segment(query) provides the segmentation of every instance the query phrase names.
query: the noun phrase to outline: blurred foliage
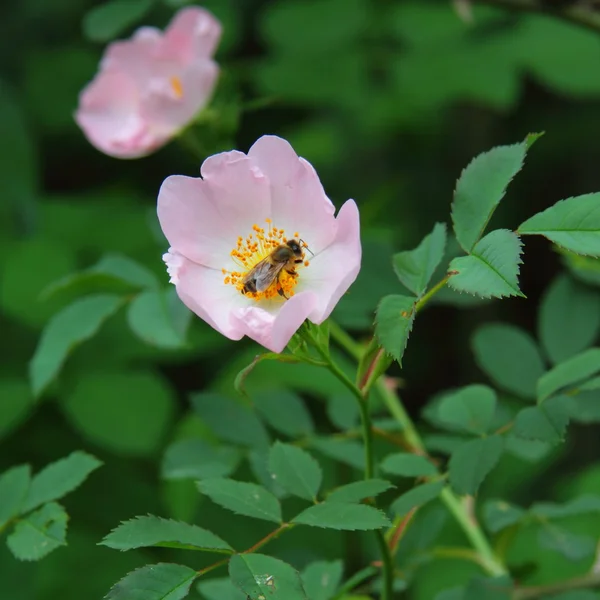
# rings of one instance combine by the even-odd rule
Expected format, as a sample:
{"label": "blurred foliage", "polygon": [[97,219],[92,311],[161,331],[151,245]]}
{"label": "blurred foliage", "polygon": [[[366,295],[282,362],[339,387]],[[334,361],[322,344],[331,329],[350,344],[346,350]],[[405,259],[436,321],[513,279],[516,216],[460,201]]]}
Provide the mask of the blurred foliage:
{"label": "blurred foliage", "polygon": [[[355,408],[338,382],[315,367],[264,361],[248,377],[246,389],[261,396],[256,416],[234,402],[233,378],[258,352],[254,343],[225,340],[177,304],[160,258],[166,246],[155,217],[156,194],[162,180],[171,173],[197,174],[200,161],[175,142],[145,160],[120,162],[100,154],[87,143],[72,119],[78,92],[93,75],[105,41],[128,34],[141,23],[162,27],[185,0],[115,0],[101,4],[86,0],[4,2],[0,12],[5,34],[0,38],[0,178],[4,188],[0,204],[0,471],[28,462],[37,470],[81,447],[106,464],[64,502],[71,519],[68,543],[40,563],[18,562],[0,544],[0,587],[8,600],[99,599],[124,573],[149,562],[190,560],[175,548],[140,548],[124,555],[96,544],[120,522],[145,513],[217,524],[219,534],[247,548],[268,531],[263,522],[248,522],[201,498],[191,481],[200,473],[247,478],[251,472],[279,498],[287,495],[267,474],[266,446],[271,436],[312,435],[310,447],[323,466],[324,489],[348,482],[363,459],[358,441],[333,438],[337,430],[355,425]],[[362,339],[368,336],[377,303],[384,294],[405,292],[393,273],[391,254],[416,246],[435,221],[446,222],[456,178],[472,157],[490,147],[524,138],[530,131],[546,131],[492,222],[510,228],[563,197],[600,190],[596,141],[600,136],[600,40],[598,34],[542,16],[519,14],[473,5],[473,24],[461,21],[448,2],[365,0],[207,0],[204,4],[224,22],[224,38],[217,54],[226,73],[211,109],[217,133],[200,152],[205,155],[233,146],[245,150],[263,132],[283,135],[315,166],[336,205],[355,197],[361,212],[365,260],[358,280],[336,309],[334,318]],[[564,360],[598,341],[599,261],[550,249],[543,242],[528,238],[521,278],[522,297],[487,303],[446,290],[421,319],[402,366],[402,396],[416,418],[427,401],[441,391],[500,376],[486,368],[486,335],[517,335],[536,368]],[[600,493],[598,389],[577,396],[583,413],[568,444],[551,448],[543,442],[513,439],[478,496],[483,501],[499,497],[524,508],[539,500],[565,501],[582,493]],[[464,537],[437,499],[418,511],[396,558],[411,583],[406,598],[433,600],[440,591],[460,585],[479,571],[474,563],[433,553],[432,546],[460,546]],[[62,371],[49,373],[35,398],[28,373],[42,330],[81,293],[105,296],[126,291],[136,300],[97,316],[97,336],[75,335],[66,347],[50,349]],[[508,540],[501,532],[493,539],[522,581],[533,586],[585,573],[595,558],[579,544],[566,561],[533,523]],[[315,560],[343,558],[347,577],[372,550],[370,537],[350,545],[345,533],[297,529],[272,544],[275,554],[301,567]],[[225,600],[243,597],[220,579],[202,581],[189,597]],[[517,382],[498,398],[498,412],[513,416],[527,392]],[[569,531],[599,538],[599,522],[572,514]],[[456,445],[457,434],[432,435],[429,447],[442,455]],[[220,432],[218,411],[238,410],[240,428]],[[479,330],[482,321],[501,321],[505,330]],[[134,262],[137,278],[121,263],[114,256]],[[220,394],[208,412],[201,399]],[[378,456],[394,447],[379,439]],[[209,561],[198,554],[194,569]]]}

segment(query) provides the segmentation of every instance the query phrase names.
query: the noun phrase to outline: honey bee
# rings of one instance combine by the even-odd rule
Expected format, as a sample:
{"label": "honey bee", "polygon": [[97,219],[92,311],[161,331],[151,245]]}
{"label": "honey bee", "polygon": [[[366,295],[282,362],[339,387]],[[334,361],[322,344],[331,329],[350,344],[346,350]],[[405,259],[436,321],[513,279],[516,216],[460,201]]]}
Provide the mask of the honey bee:
{"label": "honey bee", "polygon": [[[284,269],[291,277],[297,277],[297,273],[295,269],[297,264],[301,264],[304,260],[303,247],[310,251],[303,240],[291,239],[273,249],[270,254],[259,262],[246,274],[242,280],[243,286],[241,290],[243,294],[264,292],[276,281]],[[279,295],[287,299],[282,288],[278,290]]]}

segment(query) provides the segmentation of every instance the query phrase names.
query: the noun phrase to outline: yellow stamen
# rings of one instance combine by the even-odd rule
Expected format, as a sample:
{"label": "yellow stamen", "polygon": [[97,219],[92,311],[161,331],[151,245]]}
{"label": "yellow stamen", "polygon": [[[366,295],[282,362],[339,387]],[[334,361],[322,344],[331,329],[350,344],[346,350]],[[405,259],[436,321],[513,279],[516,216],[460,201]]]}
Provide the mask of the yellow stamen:
{"label": "yellow stamen", "polygon": [[[280,244],[288,242],[283,229],[272,227],[272,219],[264,219],[269,226],[268,231],[256,224],[252,225],[252,232],[245,238],[238,235],[236,248],[232,249],[230,255],[239,268],[235,271],[222,270],[224,276],[224,284],[235,286],[240,293],[244,293],[244,278],[256,264],[270,255]],[[284,301],[294,295],[294,290],[299,278],[299,274],[296,270],[297,266],[303,268],[309,265],[308,260],[298,265],[294,263],[280,270],[277,277],[266,290],[259,292],[252,292],[248,291],[243,295],[256,301],[267,300]],[[295,232],[294,237],[299,238],[299,232]]]}
{"label": "yellow stamen", "polygon": [[182,98],[184,94],[183,87],[181,80],[178,76],[172,76],[170,79],[171,87],[175,95],[178,100]]}

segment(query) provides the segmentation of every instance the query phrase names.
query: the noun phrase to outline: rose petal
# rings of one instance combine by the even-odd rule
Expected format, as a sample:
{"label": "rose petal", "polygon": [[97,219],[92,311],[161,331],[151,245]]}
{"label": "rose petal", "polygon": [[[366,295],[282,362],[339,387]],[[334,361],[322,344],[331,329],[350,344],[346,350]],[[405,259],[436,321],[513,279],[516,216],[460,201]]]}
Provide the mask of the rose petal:
{"label": "rose petal", "polygon": [[259,306],[250,306],[234,309],[231,320],[237,324],[237,329],[271,351],[279,353],[285,348],[291,338],[314,308],[317,299],[315,294],[311,292],[304,292],[295,295],[288,300],[280,304],[280,308],[275,312],[270,312]]}
{"label": "rose petal", "polygon": [[269,215],[268,181],[263,177],[257,176],[250,160],[236,152],[222,154],[212,158],[203,172],[209,171],[205,179],[176,176],[168,177],[160,188],[158,199],[158,216],[164,233],[173,248],[194,262],[217,269],[232,269],[231,252],[236,246],[238,236],[246,237],[252,230],[252,225],[259,222],[261,215]]}
{"label": "rose petal", "polygon": [[139,113],[139,96],[134,82],[122,72],[100,72],[92,82],[82,91],[78,109],[74,118],[91,143],[106,154],[122,158],[132,158],[144,155],[152,145],[157,144],[158,140],[149,134],[147,124]]}
{"label": "rose petal", "polygon": [[334,215],[335,208],[326,195],[316,172],[310,163],[298,157],[289,143],[281,138],[274,136],[262,136],[251,148],[248,155],[254,159],[263,173],[268,177],[271,184],[272,219],[275,226],[284,229],[288,237],[294,236],[295,231],[299,233],[312,251],[316,253],[326,248],[335,236],[336,227]]}
{"label": "rose petal", "polygon": [[183,71],[173,68],[168,78],[154,78],[148,84],[148,92],[143,99],[142,106],[142,113],[145,119],[152,123],[157,130],[165,132],[169,136],[183,127],[195,117],[200,107],[204,107],[209,101],[214,89],[219,70],[217,64],[210,60],[204,59],[195,63]]}
{"label": "rose petal", "polygon": [[318,324],[324,321],[330,314],[341,297],[355,280],[360,269],[361,260],[360,227],[358,208],[353,200],[349,200],[342,206],[337,217],[337,231],[335,239],[326,249],[310,260],[309,266],[301,270],[297,287],[298,292],[305,290],[314,292],[317,298],[314,308],[308,317],[311,321]]}
{"label": "rose petal", "polygon": [[165,257],[171,277],[176,283],[176,289],[179,297],[188,308],[226,337],[233,340],[239,340],[244,334],[236,320],[232,319],[233,311],[249,301],[233,286],[224,284],[224,275],[219,271],[196,264],[171,249]]}
{"label": "rose petal", "polygon": [[211,13],[199,7],[186,7],[178,12],[166,29],[164,40],[164,52],[166,56],[171,56],[188,63],[200,58],[212,56],[221,37],[222,29],[220,24]]}

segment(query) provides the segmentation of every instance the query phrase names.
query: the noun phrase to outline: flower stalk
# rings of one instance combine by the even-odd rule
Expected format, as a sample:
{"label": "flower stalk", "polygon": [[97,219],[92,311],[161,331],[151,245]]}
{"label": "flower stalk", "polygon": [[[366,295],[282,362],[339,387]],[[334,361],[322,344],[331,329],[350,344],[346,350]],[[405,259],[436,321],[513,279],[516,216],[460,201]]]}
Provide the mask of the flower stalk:
{"label": "flower stalk", "polygon": [[[496,556],[489,542],[478,523],[474,520],[460,500],[449,488],[444,488],[440,497],[463,531],[472,546],[478,554],[482,565],[490,575],[495,576],[506,574],[507,570],[502,563]],[[411,418],[407,412],[402,402],[395,392],[386,385],[382,377],[379,377],[374,386],[391,415],[401,427],[402,433],[407,444],[413,453],[423,455],[427,454],[422,440]],[[338,326],[331,322],[330,329],[332,338],[353,357],[361,357],[362,347],[354,341]],[[417,310],[423,307],[435,293],[444,287],[448,280],[447,276],[429,291],[417,305]]]}

